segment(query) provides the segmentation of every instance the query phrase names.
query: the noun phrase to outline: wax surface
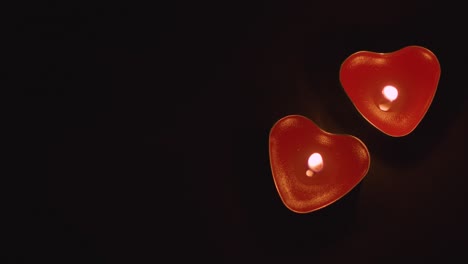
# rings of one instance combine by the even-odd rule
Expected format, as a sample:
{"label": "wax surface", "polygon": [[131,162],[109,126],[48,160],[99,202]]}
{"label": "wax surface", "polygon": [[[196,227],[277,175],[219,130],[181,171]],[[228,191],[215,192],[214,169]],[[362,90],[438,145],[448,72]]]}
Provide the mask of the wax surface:
{"label": "wax surface", "polygon": [[418,46],[409,46],[390,53],[381,53],[362,51],[352,54],[343,63],[340,70],[340,80],[343,87],[348,96],[362,116],[374,126],[385,134],[396,137],[404,136],[412,132],[422,120],[430,106],[436,92],[441,72],[439,63],[435,55],[428,49]]}
{"label": "wax surface", "polygon": [[308,213],[324,207],[338,200],[354,188],[366,176],[370,163],[370,157],[367,148],[362,141],[353,136],[332,134],[324,131],[306,117],[298,115],[290,115],[279,120],[271,129],[269,140],[270,162],[274,181],[278,192],[285,206],[296,213]]}

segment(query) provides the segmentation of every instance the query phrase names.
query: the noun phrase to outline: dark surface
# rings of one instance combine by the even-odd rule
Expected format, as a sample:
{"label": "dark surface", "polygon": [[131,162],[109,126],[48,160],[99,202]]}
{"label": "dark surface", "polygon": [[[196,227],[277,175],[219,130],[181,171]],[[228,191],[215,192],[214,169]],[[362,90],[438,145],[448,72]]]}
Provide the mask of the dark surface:
{"label": "dark surface", "polygon": [[[88,4],[32,5],[13,21],[18,34],[13,69],[20,69],[15,88],[20,88],[15,133],[19,137],[16,157],[20,157],[16,171],[3,179],[1,253],[8,263],[147,263],[190,261],[224,263],[291,263],[298,261],[318,263],[366,263],[445,262],[449,259],[467,260],[464,252],[468,242],[466,127],[466,40],[464,36],[466,20],[461,7],[399,2],[377,4],[371,1],[340,3],[329,1],[323,4],[278,2],[272,3],[228,1],[221,3],[213,1],[146,6],[121,2]],[[355,135],[368,146],[372,158],[369,173],[359,186],[338,202],[311,214],[298,215],[285,208],[276,191],[270,171],[268,153],[268,133],[275,121],[288,114],[302,114],[313,120],[325,131]],[[392,138],[381,133],[362,118],[342,90],[338,79],[340,63],[350,54],[362,50],[390,52],[409,45],[422,45],[438,55],[442,70],[438,91],[426,116],[414,132],[404,138]]]}

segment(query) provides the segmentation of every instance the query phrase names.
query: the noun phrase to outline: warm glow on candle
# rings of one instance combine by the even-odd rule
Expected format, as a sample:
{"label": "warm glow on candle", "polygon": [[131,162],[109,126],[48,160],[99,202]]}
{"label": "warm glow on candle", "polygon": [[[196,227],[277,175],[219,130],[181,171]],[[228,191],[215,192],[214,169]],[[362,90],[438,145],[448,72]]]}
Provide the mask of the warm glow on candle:
{"label": "warm glow on candle", "polygon": [[308,162],[308,167],[311,169],[306,171],[306,175],[310,177],[314,175],[314,173],[319,172],[323,169],[323,161],[322,156],[318,153],[314,153],[309,157]]}
{"label": "warm glow on candle", "polygon": [[393,101],[398,97],[398,90],[393,86],[388,85],[383,88],[382,93],[385,97],[387,99],[392,102]]}
{"label": "warm glow on candle", "polygon": [[382,91],[382,95],[384,96],[387,101],[383,103],[380,103],[379,106],[380,110],[384,111],[388,111],[390,108],[393,101],[397,99],[398,95],[398,91],[394,86],[388,85],[384,87]]}
{"label": "warm glow on candle", "polygon": [[340,81],[344,90],[355,107],[365,120],[385,134],[394,137],[406,136],[416,128],[427,112],[433,100],[438,87],[441,74],[441,66],[437,57],[429,49],[416,45],[412,45],[386,53],[381,52],[363,51],[353,52],[340,66]]}
{"label": "warm glow on candle", "polygon": [[276,122],[271,129],[269,137],[269,153],[271,170],[275,185],[282,202],[290,210],[297,213],[308,213],[328,206],[344,196],[360,182],[367,173],[370,163],[370,155],[364,143],[356,137],[344,134],[334,134],[324,131],[311,120],[304,116],[298,115],[289,115]]}

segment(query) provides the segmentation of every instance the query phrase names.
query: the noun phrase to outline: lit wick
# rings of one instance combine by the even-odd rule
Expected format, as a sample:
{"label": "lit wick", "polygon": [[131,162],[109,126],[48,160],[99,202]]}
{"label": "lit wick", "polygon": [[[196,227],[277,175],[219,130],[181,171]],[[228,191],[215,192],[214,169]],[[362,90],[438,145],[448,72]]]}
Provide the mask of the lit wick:
{"label": "lit wick", "polygon": [[382,91],[383,96],[388,100],[388,102],[380,104],[379,105],[380,110],[384,111],[388,111],[392,102],[397,99],[398,95],[398,91],[394,86],[388,85],[384,87]]}
{"label": "lit wick", "polygon": [[320,172],[323,168],[323,161],[322,156],[318,153],[314,153],[309,157],[308,162],[308,164],[309,170],[306,171],[306,175],[309,177],[311,177],[316,173]]}

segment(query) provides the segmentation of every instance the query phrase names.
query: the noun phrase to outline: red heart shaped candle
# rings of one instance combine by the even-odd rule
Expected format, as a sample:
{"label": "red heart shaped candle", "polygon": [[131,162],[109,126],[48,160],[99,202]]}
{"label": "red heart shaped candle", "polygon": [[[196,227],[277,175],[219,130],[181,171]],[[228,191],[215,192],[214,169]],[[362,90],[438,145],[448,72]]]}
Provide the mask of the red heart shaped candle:
{"label": "red heart shaped candle", "polygon": [[385,134],[396,137],[404,136],[412,132],[418,125],[425,115],[433,99],[436,92],[441,72],[440,66],[437,58],[430,50],[419,46],[409,46],[390,53],[378,53],[366,51],[361,51],[353,54],[344,61],[340,70],[340,80],[343,88],[354,105],[363,117],[374,126]]}
{"label": "red heart shaped candle", "polygon": [[269,147],[270,161],[273,178],[280,197],[286,207],[297,213],[306,213],[314,211],[329,205],[341,198],[354,188],[367,174],[370,164],[370,157],[367,148],[362,141],[353,136],[332,134],[324,131],[304,116],[296,115],[291,115],[282,118],[271,128],[269,139]]}

